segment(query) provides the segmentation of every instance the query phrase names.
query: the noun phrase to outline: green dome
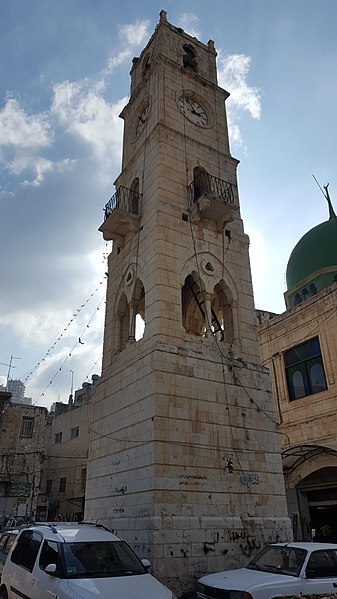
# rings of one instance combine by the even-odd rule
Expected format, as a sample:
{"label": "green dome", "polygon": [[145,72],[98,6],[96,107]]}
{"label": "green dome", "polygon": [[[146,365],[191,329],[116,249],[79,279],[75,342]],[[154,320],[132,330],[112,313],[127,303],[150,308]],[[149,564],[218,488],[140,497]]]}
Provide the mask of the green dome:
{"label": "green dome", "polygon": [[286,273],[287,288],[288,290],[297,285],[303,280],[313,275],[322,269],[337,266],[337,219],[333,211],[330,214],[330,219],[316,226],[304,235],[296,245],[291,254],[288,263]]}

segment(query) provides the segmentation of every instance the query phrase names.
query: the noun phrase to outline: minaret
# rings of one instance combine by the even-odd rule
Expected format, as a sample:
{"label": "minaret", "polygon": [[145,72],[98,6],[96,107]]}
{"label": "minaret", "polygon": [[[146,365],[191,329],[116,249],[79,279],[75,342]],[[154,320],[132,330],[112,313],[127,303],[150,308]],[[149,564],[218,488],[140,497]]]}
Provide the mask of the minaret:
{"label": "minaret", "polygon": [[[88,471],[85,518],[105,523],[129,541],[139,555],[152,559],[154,574],[179,595],[193,588],[195,578],[205,573],[238,565],[263,544],[290,536],[275,413],[268,371],[261,366],[249,258],[249,242],[240,215],[236,171],[238,162],[230,155],[225,103],[229,94],[218,86],[214,42],[205,45],[169,23],[163,10],[156,30],[138,59],[134,58],[131,73],[131,98],[121,114],[124,124],[122,171],[115,183],[116,191],[106,206],[105,219],[100,229],[105,239],[114,240],[109,265],[102,375],[95,395]],[[137,315],[145,321],[144,336],[138,340],[135,332]]]}

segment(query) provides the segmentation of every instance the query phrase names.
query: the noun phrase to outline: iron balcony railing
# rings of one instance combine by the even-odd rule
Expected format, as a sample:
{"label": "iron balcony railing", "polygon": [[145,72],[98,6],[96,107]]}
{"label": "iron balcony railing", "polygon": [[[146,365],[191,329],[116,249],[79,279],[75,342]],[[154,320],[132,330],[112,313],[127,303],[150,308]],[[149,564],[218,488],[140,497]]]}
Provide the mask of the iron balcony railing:
{"label": "iron balcony railing", "polygon": [[125,187],[121,186],[117,190],[107,203],[104,208],[105,220],[117,209],[119,209],[129,213],[132,213],[138,215],[140,214],[140,202],[142,195],[138,192],[134,190],[129,189]]}
{"label": "iron balcony railing", "polygon": [[219,178],[212,176],[205,172],[201,172],[188,187],[188,196],[189,206],[193,205],[202,195],[206,195],[221,201],[232,204],[234,203],[234,193],[232,184]]}

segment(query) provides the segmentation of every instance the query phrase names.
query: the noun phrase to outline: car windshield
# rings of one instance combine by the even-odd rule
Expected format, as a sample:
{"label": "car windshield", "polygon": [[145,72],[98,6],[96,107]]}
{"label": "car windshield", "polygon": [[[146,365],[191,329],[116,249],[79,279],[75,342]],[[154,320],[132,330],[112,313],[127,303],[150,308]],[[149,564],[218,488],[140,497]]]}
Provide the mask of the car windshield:
{"label": "car windshield", "polygon": [[307,551],[301,548],[288,546],[268,546],[261,551],[255,558],[250,561],[246,567],[249,569],[260,570],[266,572],[282,574],[286,575],[299,576]]}
{"label": "car windshield", "polygon": [[142,563],[125,542],[121,541],[99,541],[93,542],[87,542],[65,543],[63,546],[67,578],[93,578],[104,577],[125,576],[148,573]]}

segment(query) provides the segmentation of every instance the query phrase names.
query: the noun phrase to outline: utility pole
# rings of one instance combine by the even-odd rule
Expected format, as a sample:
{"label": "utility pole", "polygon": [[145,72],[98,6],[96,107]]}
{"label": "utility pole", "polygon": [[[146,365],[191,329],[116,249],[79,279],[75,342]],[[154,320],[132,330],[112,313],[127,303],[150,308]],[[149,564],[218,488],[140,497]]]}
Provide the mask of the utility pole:
{"label": "utility pole", "polygon": [[73,390],[74,378],[74,374],[73,370],[70,369],[71,377],[71,389],[70,396],[72,402],[73,399]]}

